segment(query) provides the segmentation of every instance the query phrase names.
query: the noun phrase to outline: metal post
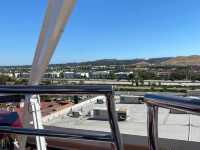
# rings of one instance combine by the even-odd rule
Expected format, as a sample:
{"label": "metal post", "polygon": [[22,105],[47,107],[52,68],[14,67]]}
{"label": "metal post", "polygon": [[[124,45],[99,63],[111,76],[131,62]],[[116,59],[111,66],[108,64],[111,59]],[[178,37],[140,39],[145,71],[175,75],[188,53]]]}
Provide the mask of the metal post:
{"label": "metal post", "polygon": [[[33,124],[35,129],[44,129],[43,127],[42,120],[42,116],[40,106],[40,96],[38,95],[32,95],[31,100],[30,98],[30,103],[32,111],[33,119]],[[45,150],[47,149],[46,146],[47,145],[44,137],[40,136],[36,136],[36,138],[37,150]]]}
{"label": "metal post", "polygon": [[[30,126],[30,122],[31,115],[32,113],[33,121],[33,125],[35,129],[43,129],[42,120],[42,116],[40,108],[40,99],[39,95],[26,95],[26,98],[24,106],[24,110],[25,110],[23,126],[26,128],[29,128]],[[36,136],[36,138],[37,150],[46,150],[46,143],[45,138],[40,136]],[[20,145],[21,150],[25,150],[26,148],[27,136],[21,136]]]}
{"label": "metal post", "polygon": [[[25,128],[30,128],[30,117],[31,115],[29,111],[29,107],[31,95],[27,95],[25,96],[24,105],[24,111],[23,126]],[[22,135],[21,137],[20,135],[20,142],[19,140],[20,148],[21,150],[25,150],[26,148],[27,137],[26,135]]]}
{"label": "metal post", "polygon": [[147,125],[148,138],[149,150],[158,150],[158,108],[159,107],[155,106],[149,104],[147,105],[148,109],[147,119],[148,127]]}
{"label": "metal post", "polygon": [[120,132],[118,124],[117,113],[116,115],[115,105],[114,98],[113,94],[110,94],[106,95],[107,106],[109,121],[111,129],[112,135],[113,140],[115,144],[117,150],[122,150],[124,149],[123,144],[122,138]]}

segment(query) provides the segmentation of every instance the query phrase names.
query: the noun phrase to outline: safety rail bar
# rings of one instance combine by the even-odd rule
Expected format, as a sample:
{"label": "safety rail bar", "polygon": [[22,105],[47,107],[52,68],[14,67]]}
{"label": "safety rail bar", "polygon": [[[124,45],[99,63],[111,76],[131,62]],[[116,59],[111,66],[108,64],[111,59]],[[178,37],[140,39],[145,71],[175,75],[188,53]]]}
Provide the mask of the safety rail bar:
{"label": "safety rail bar", "polygon": [[10,127],[0,126],[0,132],[3,133],[11,133],[22,134],[31,135],[42,136],[61,137],[65,138],[82,139],[90,140],[105,141],[110,141],[114,142],[116,150],[123,150],[123,144],[118,124],[117,115],[115,109],[114,94],[112,86],[108,85],[81,85],[59,86],[45,86],[41,85],[37,86],[30,86],[26,85],[28,86],[0,86],[0,94],[6,95],[6,94],[10,95],[11,94],[17,95],[28,94],[63,94],[67,95],[82,94],[103,95],[106,97],[108,116],[112,134],[109,137],[108,134],[103,135],[101,134],[96,134],[95,136],[90,134],[85,135],[81,134],[74,134],[66,132],[61,132],[49,130],[41,129],[36,129],[18,128],[14,128]]}
{"label": "safety rail bar", "polygon": [[40,129],[22,128],[18,128],[5,126],[1,126],[0,128],[0,132],[3,133],[12,133],[25,135],[36,136],[56,137],[61,138],[76,139],[81,140],[79,139],[92,140],[103,141],[112,142],[110,134],[96,133],[91,134],[87,133],[81,134],[82,133],[77,134],[77,133],[70,132],[64,131],[66,132],[58,131],[54,131],[46,129]]}
{"label": "safety rail bar", "polygon": [[45,85],[41,85],[39,86],[0,86],[0,93],[3,94],[103,94],[101,95],[109,94],[113,94],[113,91],[112,86],[106,85],[79,85],[67,86],[69,85],[63,86],[53,86]]}
{"label": "safety rail bar", "polygon": [[200,100],[191,98],[180,97],[176,96],[169,96],[154,94],[145,94],[144,99],[144,103],[148,104],[147,105],[147,124],[148,138],[149,150],[157,150],[159,149],[158,144],[158,107],[177,110],[185,112],[188,112],[199,115],[200,113]]}

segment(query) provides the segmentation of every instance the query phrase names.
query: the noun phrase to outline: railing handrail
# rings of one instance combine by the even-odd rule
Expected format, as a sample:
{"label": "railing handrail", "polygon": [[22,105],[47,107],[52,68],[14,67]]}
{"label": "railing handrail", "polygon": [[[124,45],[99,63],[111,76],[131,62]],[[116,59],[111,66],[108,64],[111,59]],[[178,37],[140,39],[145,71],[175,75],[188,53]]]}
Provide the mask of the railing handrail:
{"label": "railing handrail", "polygon": [[112,138],[110,134],[102,133],[97,133],[93,134],[87,133],[78,133],[63,131],[65,132],[60,131],[45,129],[40,129],[22,128],[18,128],[5,126],[1,126],[0,128],[0,132],[5,133],[12,133],[24,135],[35,136],[39,136],[56,137],[60,138],[77,139],[92,140],[103,141],[112,142]]}
{"label": "railing handrail", "polygon": [[170,96],[154,94],[145,94],[144,98],[144,102],[148,104],[156,106],[170,109],[174,109],[186,112],[199,113],[200,113],[200,99],[190,98],[186,97],[174,96]]}
{"label": "railing handrail", "polygon": [[62,86],[48,85],[30,86],[29,85],[23,86],[19,86],[13,85],[15,86],[0,85],[0,93],[13,94],[51,94],[108,94],[113,92],[112,86],[108,85],[66,85]]}
{"label": "railing handrail", "polygon": [[[78,95],[80,94],[105,95],[107,104],[108,116],[111,129],[111,139],[115,144],[117,150],[123,150],[123,144],[119,129],[119,127],[117,121],[117,115],[115,111],[114,95],[112,86],[110,85],[77,85],[55,86],[47,86],[43,85],[29,86],[28,85],[24,86],[7,86],[1,85],[0,88],[0,94],[8,95],[12,94],[17,95],[28,94],[32,95],[37,94],[55,94]],[[79,139],[86,139],[102,141],[106,141],[108,137],[102,136],[98,136],[86,135],[85,137],[82,135],[68,135],[68,133],[59,134],[55,131],[50,130],[49,129],[47,134],[46,130],[41,129],[28,129],[24,128],[18,129],[20,128],[2,127],[0,125],[0,131],[3,133],[12,133],[33,135],[44,136],[49,136],[70,138]]]}
{"label": "railing handrail", "polygon": [[169,109],[173,109],[186,112],[189,112],[200,115],[200,99],[189,98],[174,96],[170,96],[154,94],[146,94],[144,97],[144,101],[147,105],[148,110],[147,119],[147,128],[148,134],[149,150],[159,150],[158,133],[158,107],[161,107]]}
{"label": "railing handrail", "polygon": [[85,94],[102,95],[109,94],[113,94],[113,91],[112,86],[108,85],[65,85],[59,86],[53,85],[55,86],[46,85],[32,86],[26,85],[28,86],[22,85],[0,85],[0,103],[5,103],[10,102],[14,103],[15,102],[20,102],[22,98],[23,99],[25,94],[41,94],[39,95],[57,94],[76,95]]}

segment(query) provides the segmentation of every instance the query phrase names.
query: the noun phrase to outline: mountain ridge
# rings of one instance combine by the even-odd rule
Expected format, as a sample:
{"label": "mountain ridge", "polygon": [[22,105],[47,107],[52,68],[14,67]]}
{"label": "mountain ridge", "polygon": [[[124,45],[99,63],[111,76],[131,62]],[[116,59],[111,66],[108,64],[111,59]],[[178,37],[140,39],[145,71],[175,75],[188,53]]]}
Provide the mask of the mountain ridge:
{"label": "mountain ridge", "polygon": [[92,61],[88,61],[75,63],[67,63],[65,64],[71,66],[84,65],[100,65],[98,66],[103,65],[101,66],[106,65],[134,65],[142,63],[140,62],[144,63],[147,62],[145,63],[152,64],[159,64],[161,62],[166,61],[174,57],[161,57],[159,58],[155,58],[145,59],[141,58],[131,59],[101,59]]}
{"label": "mountain ridge", "polygon": [[[126,59],[102,59],[91,61],[76,62],[64,63],[50,64],[49,66],[63,65],[72,66],[91,65],[101,66],[114,65],[135,65],[135,66],[139,65],[144,66],[155,65],[159,65],[163,66],[168,65],[179,66],[196,65],[200,66],[200,55],[189,55],[191,56],[186,56],[168,57],[161,57],[145,59],[145,58]],[[14,68],[15,67],[24,67],[28,68],[32,66],[30,65],[13,65]],[[1,68],[6,66],[1,66],[0,66]],[[12,66],[7,66],[8,67],[12,67]]]}
{"label": "mountain ridge", "polygon": [[164,57],[152,58],[146,59],[142,58],[130,59],[101,59],[92,61],[88,61],[75,63],[66,63],[66,65],[76,66],[77,65],[96,65],[98,66],[103,65],[107,66],[105,65],[142,65],[146,66],[151,65],[172,65],[177,66],[194,65],[200,65],[200,55],[188,55],[190,56],[186,56],[168,57]]}
{"label": "mountain ridge", "polygon": [[160,63],[163,65],[175,65],[179,66],[190,65],[200,65],[200,55],[192,55],[188,56],[178,56],[174,58],[169,59],[163,62]]}

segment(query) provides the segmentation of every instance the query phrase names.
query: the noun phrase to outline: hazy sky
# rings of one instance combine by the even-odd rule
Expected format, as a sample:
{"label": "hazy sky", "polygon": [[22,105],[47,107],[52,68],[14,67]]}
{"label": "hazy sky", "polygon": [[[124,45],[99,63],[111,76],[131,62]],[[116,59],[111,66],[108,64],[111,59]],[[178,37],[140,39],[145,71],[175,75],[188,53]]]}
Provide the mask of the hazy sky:
{"label": "hazy sky", "polygon": [[[76,6],[64,32],[51,62],[54,63],[62,63],[76,61],[81,61],[108,58],[113,58],[124,59],[158,57],[182,55],[200,54],[200,0],[77,0]],[[45,12],[47,5],[47,0],[1,0],[0,9],[0,65],[21,64],[31,64],[33,57]]]}

